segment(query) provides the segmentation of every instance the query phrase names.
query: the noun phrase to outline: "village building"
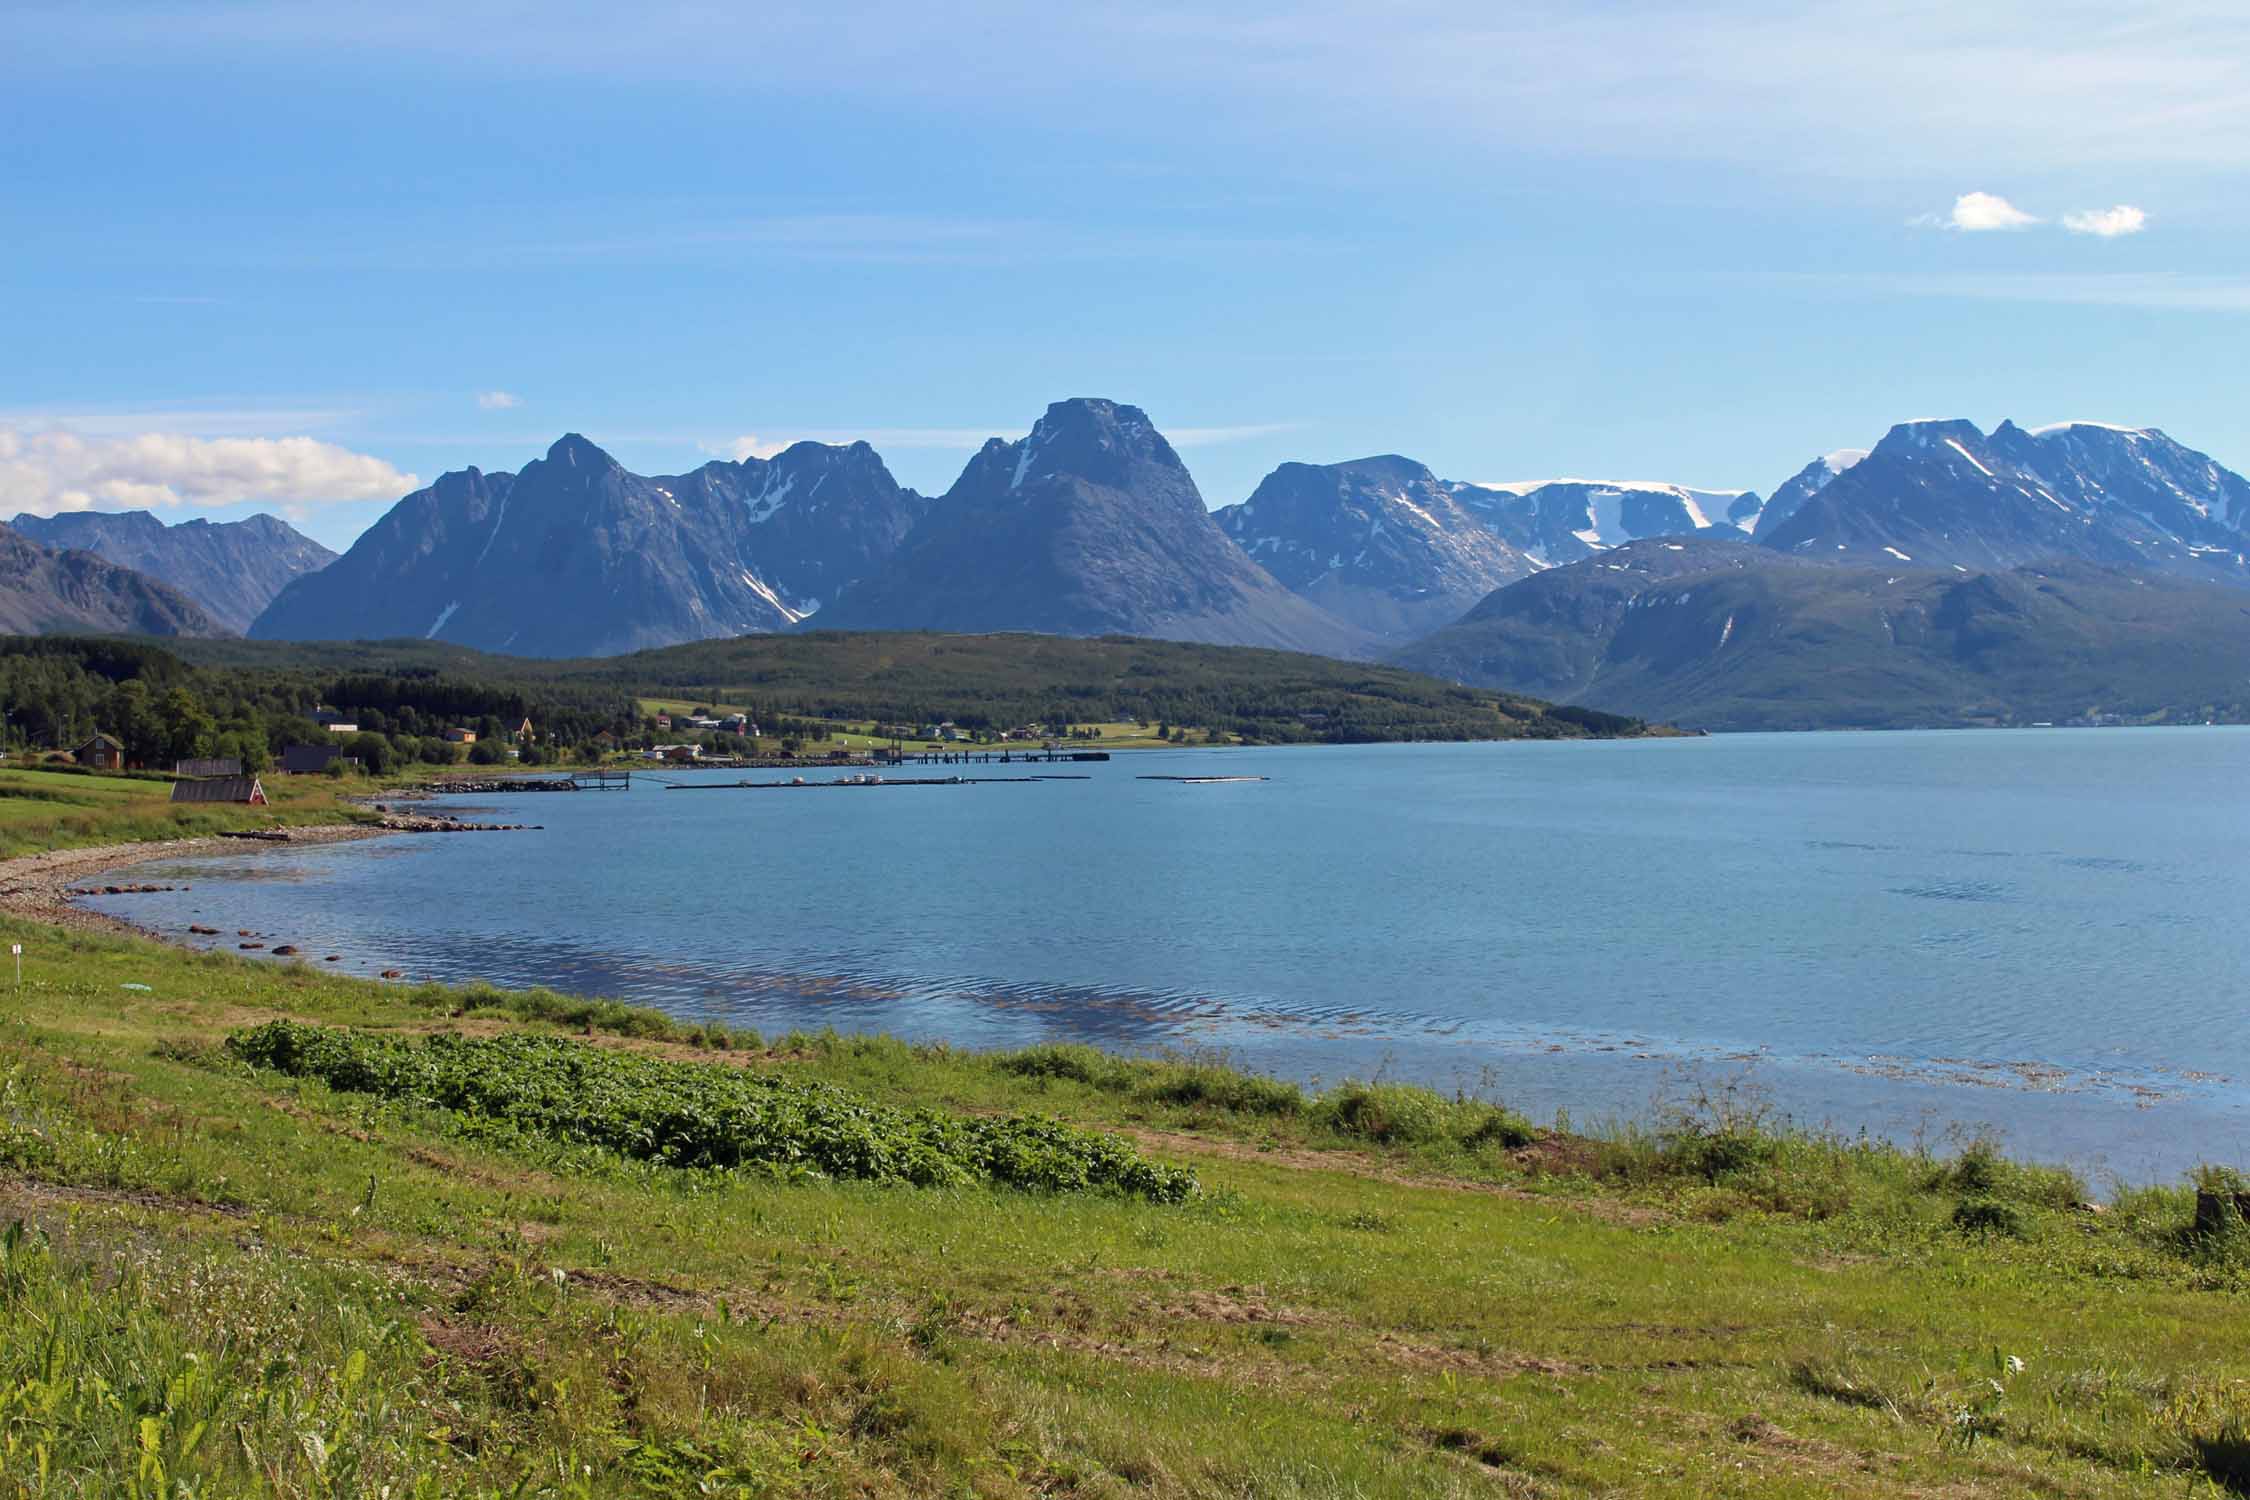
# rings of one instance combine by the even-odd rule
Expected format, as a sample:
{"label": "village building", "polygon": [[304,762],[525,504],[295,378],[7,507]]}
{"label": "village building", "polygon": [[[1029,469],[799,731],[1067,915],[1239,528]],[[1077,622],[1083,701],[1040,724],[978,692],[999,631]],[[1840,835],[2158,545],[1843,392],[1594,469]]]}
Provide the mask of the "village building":
{"label": "village building", "polygon": [[252,775],[236,775],[175,782],[172,786],[170,800],[173,804],[190,803],[217,803],[267,806],[268,800],[259,777]]}
{"label": "village building", "polygon": [[476,731],[465,727],[457,726],[446,729],[443,736],[446,742],[455,744],[472,745],[477,741]]}
{"label": "village building", "polygon": [[533,722],[529,717],[524,717],[516,730],[514,737],[519,742],[528,743],[535,737]]}
{"label": "village building", "polygon": [[123,768],[124,747],[120,741],[104,733],[97,732],[90,740],[72,750],[73,758],[80,765],[99,769],[114,770]]}

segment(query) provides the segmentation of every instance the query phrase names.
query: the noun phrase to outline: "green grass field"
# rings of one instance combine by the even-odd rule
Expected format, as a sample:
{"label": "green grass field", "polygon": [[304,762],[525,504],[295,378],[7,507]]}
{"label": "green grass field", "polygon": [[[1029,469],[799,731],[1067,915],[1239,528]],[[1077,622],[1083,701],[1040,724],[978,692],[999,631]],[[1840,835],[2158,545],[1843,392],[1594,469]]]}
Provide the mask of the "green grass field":
{"label": "green grass field", "polygon": [[152,777],[22,769],[0,769],[0,858],[55,849],[191,837],[231,830],[371,820],[373,815],[343,800],[345,795],[372,790],[373,783],[268,774],[261,779],[270,803],[263,807],[208,804],[170,804],[170,780]]}
{"label": "green grass field", "polygon": [[[2195,1236],[2185,1189],[2132,1191],[2094,1214],[2066,1174],[1759,1132],[1720,1110],[1605,1140],[1538,1132],[1494,1105],[1388,1086],[1306,1093],[1201,1062],[1126,1062],[1074,1047],[989,1057],[874,1040],[689,1031],[648,1013],[547,995],[380,986],[282,965],[0,922],[29,949],[25,988],[0,1006],[0,1491],[17,1494],[1351,1496],[2231,1494],[2250,1479],[2249,1232]],[[605,1121],[608,1096],[567,1089],[536,1112],[329,1074],[335,1085],[249,1066],[223,1040],[279,1016],[395,1036],[532,1034],[841,1090],[833,1121],[1040,1115],[1126,1137],[1147,1159],[1192,1168],[1200,1187],[1184,1204],[1113,1193],[847,1180],[765,1162],[739,1171],[665,1165],[661,1139],[620,1151],[570,1135],[571,1109]]]}

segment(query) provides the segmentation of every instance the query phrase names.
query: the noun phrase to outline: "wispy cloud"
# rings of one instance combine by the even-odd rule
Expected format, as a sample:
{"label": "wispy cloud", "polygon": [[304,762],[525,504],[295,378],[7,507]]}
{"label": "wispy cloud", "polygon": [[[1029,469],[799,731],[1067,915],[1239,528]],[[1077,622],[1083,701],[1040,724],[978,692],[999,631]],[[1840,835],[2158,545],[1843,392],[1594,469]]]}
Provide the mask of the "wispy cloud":
{"label": "wispy cloud", "polygon": [[478,393],[475,399],[479,408],[486,410],[512,410],[522,406],[521,398],[513,393],[503,390],[494,389]]}
{"label": "wispy cloud", "polygon": [[307,437],[204,439],[176,433],[144,432],[129,436],[101,436],[57,428],[30,430],[0,424],[0,514],[180,507],[214,508],[249,501],[274,503],[295,514],[321,504],[395,498],[415,488],[415,478],[376,458]]}
{"label": "wispy cloud", "polygon": [[2146,227],[2147,217],[2145,211],[2138,207],[2120,204],[2105,210],[2089,210],[2066,213],[2062,220],[2064,227],[2072,233],[2109,238],[2138,234]]}
{"label": "wispy cloud", "polygon": [[1817,0],[1686,6],[1541,0],[1429,0],[1380,8],[1338,0],[1240,0],[1231,4],[1053,7],[1034,0],[966,0],[938,8],[913,0],[771,0],[754,7],[714,8],[698,0],[648,0],[625,21],[614,7],[556,3],[525,27],[520,0],[397,0],[378,8],[314,7],[274,0],[208,0],[198,5],[33,6],[0,11],[0,72],[66,58],[332,57],[342,47],[378,66],[574,76],[682,88],[786,56],[802,65],[761,74],[762,91],[853,97],[1095,128],[1110,124],[1204,141],[1229,132],[1271,140],[1278,130],[1326,131],[1339,140],[1416,135],[1517,148],[1844,167],[1883,172],[1973,160],[1996,169],[2129,161],[2211,166],[2250,166],[2250,11],[2230,0],[1994,0],[1972,7],[1932,0]]}
{"label": "wispy cloud", "polygon": [[1772,285],[1854,296],[1912,296],[2210,312],[2250,312],[2250,276],[2219,276],[2183,273],[2120,273],[2101,274],[2041,273],[1994,274],[1784,273],[1757,278]]}
{"label": "wispy cloud", "polygon": [[360,406],[267,404],[256,397],[216,397],[205,400],[34,406],[0,409],[0,427],[31,429],[60,428],[91,435],[127,435],[153,431],[184,433],[203,438],[309,433],[334,429],[353,423],[366,414]]}

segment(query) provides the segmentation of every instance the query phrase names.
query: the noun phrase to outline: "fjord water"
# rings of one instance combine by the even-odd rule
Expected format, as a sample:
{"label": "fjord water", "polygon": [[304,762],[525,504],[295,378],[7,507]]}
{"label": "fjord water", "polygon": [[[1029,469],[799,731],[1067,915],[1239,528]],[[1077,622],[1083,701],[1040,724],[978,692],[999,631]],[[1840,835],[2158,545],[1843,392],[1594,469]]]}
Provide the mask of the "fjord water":
{"label": "fjord water", "polygon": [[[105,899],[106,909],[176,935],[192,920],[346,957],[340,968],[605,994],[762,1029],[831,1026],[987,1047],[1074,1038],[1127,1049],[1220,1048],[1247,1065],[1304,1077],[1389,1076],[1493,1092],[1537,1117],[1642,1116],[1698,1087],[1744,1077],[1797,1120],[1909,1139],[1989,1124],[2021,1151],[2143,1181],[2250,1151],[2250,1035],[2242,1024],[2250,944],[2244,801],[2250,730],[2170,729],[1729,736],[1661,741],[1305,748],[1126,754],[1105,765],[962,767],[970,777],[1083,771],[1088,780],[887,789],[669,791],[642,777],[630,793],[494,797],[481,810],[544,831],[377,841],[169,862],[192,891]],[[1266,782],[1190,785],[1136,779],[1147,774],[1266,775]],[[745,773],[665,774],[674,781],[731,781]]]}

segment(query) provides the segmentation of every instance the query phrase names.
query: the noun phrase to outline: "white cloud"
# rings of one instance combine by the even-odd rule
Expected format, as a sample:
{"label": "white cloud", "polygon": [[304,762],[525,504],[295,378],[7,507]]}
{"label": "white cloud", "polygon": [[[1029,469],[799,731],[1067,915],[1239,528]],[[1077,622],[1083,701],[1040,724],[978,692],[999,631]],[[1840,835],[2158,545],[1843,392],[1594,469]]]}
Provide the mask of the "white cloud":
{"label": "white cloud", "polygon": [[510,410],[522,406],[521,398],[513,393],[497,389],[479,393],[476,397],[477,406],[485,410]]}
{"label": "white cloud", "polygon": [[33,430],[0,424],[0,515],[122,509],[215,508],[242,502],[272,502],[294,513],[325,503],[394,499],[416,488],[416,478],[379,459],[307,437],[237,437],[209,439],[159,431],[109,437],[54,427]]}
{"label": "white cloud", "polygon": [[2088,210],[2066,213],[2062,220],[2064,227],[2073,233],[2112,238],[2140,233],[2146,226],[2146,211],[2134,206],[2121,204],[2105,210]]}
{"label": "white cloud", "polygon": [[2021,210],[2004,197],[1979,190],[1958,195],[1948,216],[1926,216],[1914,222],[1935,225],[1963,232],[1979,232],[2020,229],[2042,222],[2037,217]]}

